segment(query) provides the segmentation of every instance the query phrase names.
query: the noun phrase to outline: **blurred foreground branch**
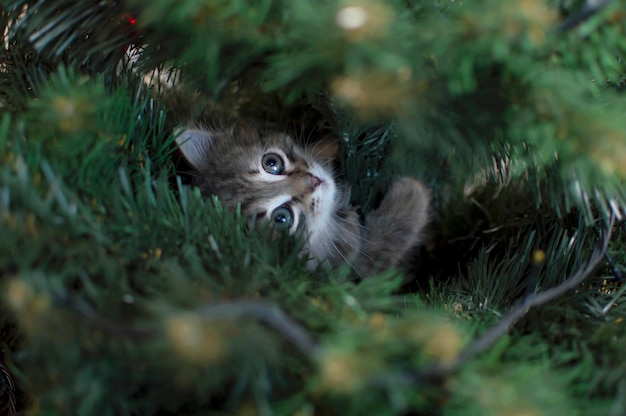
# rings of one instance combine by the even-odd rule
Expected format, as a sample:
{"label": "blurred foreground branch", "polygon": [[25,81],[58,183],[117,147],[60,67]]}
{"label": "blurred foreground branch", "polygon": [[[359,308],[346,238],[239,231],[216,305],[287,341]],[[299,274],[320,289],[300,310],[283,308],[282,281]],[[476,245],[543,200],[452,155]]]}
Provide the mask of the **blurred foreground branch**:
{"label": "blurred foreground branch", "polygon": [[609,222],[590,258],[573,274],[560,284],[554,287],[538,293],[534,293],[528,296],[512,308],[500,321],[485,332],[473,342],[459,355],[455,361],[448,365],[434,367],[417,378],[432,380],[440,380],[457,371],[466,363],[491,347],[504,335],[508,332],[510,328],[532,309],[547,303],[563,295],[567,292],[579,286],[596,268],[601,261],[605,258],[616,216],[611,215]]}

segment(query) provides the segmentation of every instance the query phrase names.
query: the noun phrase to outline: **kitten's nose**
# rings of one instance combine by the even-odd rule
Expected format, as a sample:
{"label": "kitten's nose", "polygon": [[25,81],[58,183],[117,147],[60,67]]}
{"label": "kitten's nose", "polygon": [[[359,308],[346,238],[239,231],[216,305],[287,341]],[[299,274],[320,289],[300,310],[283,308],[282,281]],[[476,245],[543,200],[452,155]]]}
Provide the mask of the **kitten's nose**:
{"label": "kitten's nose", "polygon": [[314,189],[318,187],[323,181],[318,177],[309,173],[310,180],[311,186]]}

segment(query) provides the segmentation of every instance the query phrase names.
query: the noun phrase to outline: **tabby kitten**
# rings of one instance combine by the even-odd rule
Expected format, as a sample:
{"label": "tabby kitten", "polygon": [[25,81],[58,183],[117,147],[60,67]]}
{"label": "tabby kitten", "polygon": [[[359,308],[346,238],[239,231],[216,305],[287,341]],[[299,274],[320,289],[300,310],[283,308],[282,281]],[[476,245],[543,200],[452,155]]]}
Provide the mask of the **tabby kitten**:
{"label": "tabby kitten", "polygon": [[305,237],[305,254],[309,259],[307,265],[311,269],[323,264],[334,266],[347,263],[362,277],[382,269],[399,266],[410,250],[424,241],[423,231],[428,219],[430,193],[419,181],[405,177],[393,184],[378,209],[368,214],[362,226],[356,211],[349,204],[349,187],[336,181],[333,171],[333,159],[324,154],[323,147],[302,148],[288,135],[280,133],[265,133],[253,128],[233,127],[225,129],[188,128],[179,133],[176,141],[185,158],[199,173],[194,179],[203,196],[216,195],[225,206],[232,208],[240,206],[242,213],[252,218],[269,220],[276,228],[291,233],[302,232]]}

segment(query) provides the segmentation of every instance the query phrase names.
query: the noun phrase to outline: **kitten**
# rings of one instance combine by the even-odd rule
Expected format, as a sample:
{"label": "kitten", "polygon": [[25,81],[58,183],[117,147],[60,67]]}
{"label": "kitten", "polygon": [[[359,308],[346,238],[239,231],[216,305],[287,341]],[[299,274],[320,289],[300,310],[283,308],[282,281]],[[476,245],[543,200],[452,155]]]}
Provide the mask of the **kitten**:
{"label": "kitten", "polygon": [[227,129],[210,129],[188,128],[179,132],[176,141],[185,158],[198,172],[195,182],[204,197],[216,195],[225,206],[232,208],[239,206],[245,215],[272,222],[276,229],[287,231],[291,234],[302,232],[305,237],[305,254],[309,259],[307,265],[310,270],[325,263],[333,267],[347,263],[363,278],[378,270],[400,266],[410,250],[424,241],[423,231],[428,221],[430,193],[418,180],[403,178],[394,183],[378,208],[367,215],[362,226],[354,208],[349,205],[349,187],[337,181],[333,172],[332,161],[319,146],[306,149],[300,146],[288,135],[280,133],[264,133],[256,129],[240,127],[232,127]]}

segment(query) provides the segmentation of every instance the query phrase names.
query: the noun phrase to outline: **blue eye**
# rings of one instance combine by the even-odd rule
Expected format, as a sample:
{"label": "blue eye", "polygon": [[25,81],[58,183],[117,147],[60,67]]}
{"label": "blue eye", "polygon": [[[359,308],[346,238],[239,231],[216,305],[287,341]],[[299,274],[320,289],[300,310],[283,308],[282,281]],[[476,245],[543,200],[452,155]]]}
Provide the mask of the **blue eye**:
{"label": "blue eye", "polygon": [[278,155],[274,153],[268,153],[263,156],[262,161],[262,165],[264,170],[269,173],[274,175],[278,175],[282,174],[284,168],[284,164],[282,158]]}
{"label": "blue eye", "polygon": [[290,229],[293,224],[293,214],[290,208],[286,205],[282,205],[274,210],[271,217],[273,224],[276,229],[281,231]]}

